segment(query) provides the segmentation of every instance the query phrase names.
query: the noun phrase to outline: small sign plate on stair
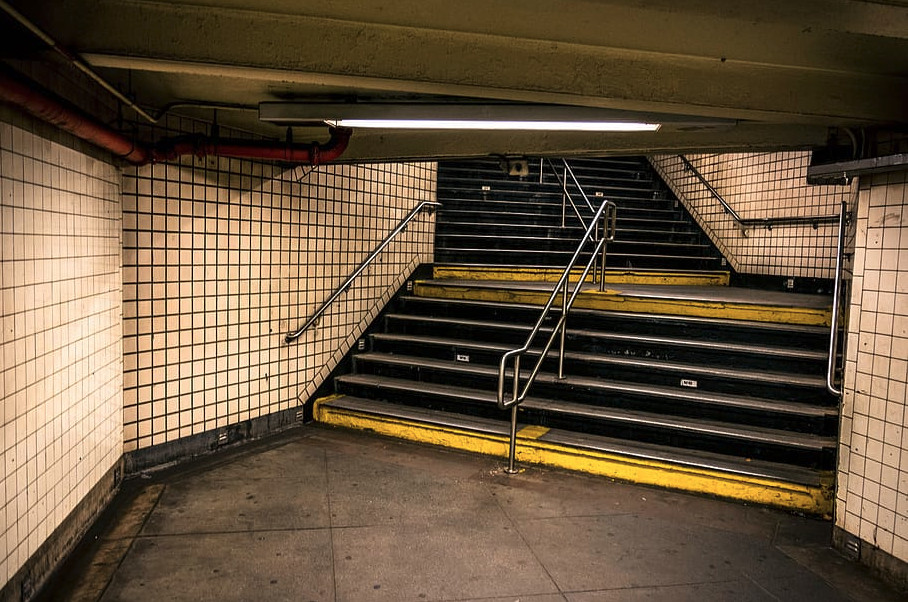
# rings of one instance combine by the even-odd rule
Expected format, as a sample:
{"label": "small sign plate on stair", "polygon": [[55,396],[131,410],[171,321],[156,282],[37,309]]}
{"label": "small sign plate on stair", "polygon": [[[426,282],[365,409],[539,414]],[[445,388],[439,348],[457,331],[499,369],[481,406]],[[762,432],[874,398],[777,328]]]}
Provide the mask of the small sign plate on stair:
{"label": "small sign plate on stair", "polygon": [[486,191],[490,191],[491,189],[491,187],[487,185],[483,185],[482,187],[481,185],[481,190],[485,192]]}
{"label": "small sign plate on stair", "polygon": [[682,387],[697,388],[699,383],[695,380],[685,379],[681,379],[680,384]]}
{"label": "small sign plate on stair", "polygon": [[455,358],[457,362],[462,362],[469,363],[470,359],[469,355],[465,354],[456,354]]}

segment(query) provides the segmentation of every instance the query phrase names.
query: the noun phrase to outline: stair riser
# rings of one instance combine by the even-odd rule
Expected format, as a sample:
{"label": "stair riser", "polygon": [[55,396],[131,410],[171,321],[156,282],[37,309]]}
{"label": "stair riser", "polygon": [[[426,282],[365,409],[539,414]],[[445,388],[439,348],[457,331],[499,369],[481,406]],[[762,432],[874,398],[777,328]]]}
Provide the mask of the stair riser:
{"label": "stair riser", "polygon": [[[547,376],[536,381],[533,386],[533,397],[566,401],[597,407],[620,408],[630,410],[721,421],[758,427],[782,429],[825,436],[834,436],[834,425],[823,416],[805,416],[767,410],[719,406],[709,402],[658,396],[637,392],[582,386],[563,381],[554,380],[554,372],[546,372]],[[448,370],[432,366],[403,365],[378,361],[358,359],[356,363],[356,373],[414,380],[429,383],[460,386],[489,393],[497,391],[497,376],[457,370],[454,366]],[[528,360],[524,367],[528,371],[532,368],[533,362]],[[506,391],[510,392],[512,385],[510,381],[506,385]]]}
{"label": "stair riser", "polygon": [[[788,383],[781,380],[749,380],[743,377],[730,378],[719,375],[686,372],[682,370],[657,366],[638,366],[597,362],[586,362],[568,357],[564,361],[564,373],[571,376],[595,378],[607,381],[622,381],[677,388],[681,392],[693,388],[699,391],[726,394],[756,396],[768,399],[791,401],[822,406],[831,406],[835,401],[821,385],[812,386]],[[384,353],[408,355],[454,362],[460,356],[467,356],[471,364],[497,368],[503,353],[480,349],[473,346],[466,346],[390,341],[379,338],[372,341],[371,350]],[[557,373],[557,351],[552,350],[543,365],[543,371],[552,374]],[[537,350],[528,355],[524,361],[532,365],[538,360]]]}
{"label": "stair riser", "polygon": [[[805,374],[816,374],[826,364],[819,360],[792,358],[781,358],[774,354],[760,355],[744,353],[732,353],[721,348],[699,349],[681,346],[673,346],[671,342],[635,341],[610,341],[605,338],[574,334],[569,330],[566,337],[566,350],[602,355],[648,358],[709,366],[732,366],[744,369],[767,370],[780,373]],[[414,320],[399,320],[390,315],[387,323],[388,331],[404,334],[453,338],[475,342],[497,343],[515,347],[522,345],[529,334],[529,329],[508,326],[492,328],[469,324],[426,322]]]}
{"label": "stair riser", "polygon": [[[460,235],[436,234],[436,243],[447,249],[482,249],[532,253],[549,251],[570,254],[577,248],[580,240],[561,237],[553,238],[544,237],[537,234],[522,237],[515,233],[505,236],[492,236],[477,232],[470,235]],[[711,258],[715,256],[709,246],[697,244],[670,243],[660,240],[646,240],[634,241],[623,238],[616,238],[614,242],[608,243],[607,250],[611,253],[641,255],[652,255],[659,254],[669,257],[679,256]]]}
{"label": "stair riser", "polygon": [[505,420],[508,416],[507,412],[501,410],[494,404],[462,399],[453,399],[442,396],[428,396],[422,393],[397,389],[387,390],[381,387],[374,387],[358,383],[352,383],[339,379],[336,385],[336,394],[357,396],[397,404],[406,405],[440,411],[463,414],[496,420]]}
{"label": "stair riser", "polygon": [[[563,267],[570,257],[569,253],[552,251],[533,253],[522,250],[481,251],[457,249],[442,249],[436,248],[435,261],[441,263],[456,263],[502,265]],[[606,263],[607,267],[631,269],[692,270],[714,270],[720,267],[719,260],[704,257],[692,259],[685,257],[651,257],[609,252]]]}
{"label": "stair riser", "polygon": [[[567,211],[571,211],[570,200],[565,199],[561,189],[538,190],[526,189],[513,189],[509,183],[506,188],[492,186],[490,190],[482,190],[480,186],[465,188],[452,188],[442,187],[437,200],[447,208],[462,208],[473,209],[479,206],[487,207],[504,206],[509,204],[534,203],[555,206],[561,209],[562,203],[566,204]],[[593,207],[598,207],[605,199],[614,202],[620,207],[636,208],[642,210],[679,210],[679,204],[675,199],[666,197],[664,192],[650,187],[629,188],[614,187],[612,188],[600,188],[595,191],[586,191],[588,200]],[[593,214],[579,192],[572,190],[570,199],[583,215]]]}
{"label": "stair riser", "polygon": [[[482,203],[462,204],[458,206],[442,199],[443,208],[439,210],[440,221],[457,220],[469,218],[473,221],[480,221],[483,216],[492,216],[501,223],[511,223],[516,226],[537,224],[552,225],[560,225],[562,210],[561,204],[537,203],[530,204],[510,203]],[[639,208],[632,206],[619,206],[617,215],[618,225],[622,226],[622,221],[647,220],[654,222],[670,222],[687,223],[683,218],[683,213],[680,209],[669,206]],[[564,212],[569,225],[576,225],[576,214],[569,205]],[[587,221],[593,214],[585,207],[580,209],[581,216]]]}
{"label": "stair riser", "polygon": [[[553,238],[564,238],[572,240],[576,246],[584,231],[579,227],[571,227],[561,228],[560,226],[523,228],[518,231],[507,225],[499,225],[468,223],[459,223],[438,223],[436,230],[437,241],[443,237],[456,236],[509,236],[518,235],[529,239],[538,238],[544,239]],[[639,229],[623,228],[619,234],[616,240],[624,242],[640,242],[671,243],[692,245],[703,244],[701,234],[691,231],[656,231]]]}
{"label": "stair riser", "polygon": [[[789,331],[783,328],[776,330],[760,327],[749,327],[744,323],[729,321],[693,323],[662,318],[644,314],[616,314],[612,312],[585,312],[574,309],[569,318],[569,330],[589,330],[607,333],[640,334],[665,338],[681,338],[700,341],[775,346],[796,349],[826,351],[830,334],[824,329],[816,329],[812,332]],[[507,322],[517,325],[532,326],[538,320],[542,307],[515,306],[506,304],[491,305],[462,303],[450,303],[444,300],[415,297],[403,297],[401,301],[400,312],[413,316]]]}
{"label": "stair riser", "polygon": [[[485,227],[484,224],[505,225],[518,229],[523,226],[528,233],[539,227],[561,228],[561,212],[544,214],[518,211],[505,212],[501,211],[461,210],[440,209],[438,212],[437,227],[444,228],[448,223],[461,224],[469,224],[475,227]],[[679,218],[670,218],[665,215],[648,216],[641,213],[620,212],[616,223],[619,234],[626,228],[651,230],[669,232],[690,232],[695,231],[689,223]],[[582,233],[579,223],[573,213],[566,213],[566,227],[573,228]]]}

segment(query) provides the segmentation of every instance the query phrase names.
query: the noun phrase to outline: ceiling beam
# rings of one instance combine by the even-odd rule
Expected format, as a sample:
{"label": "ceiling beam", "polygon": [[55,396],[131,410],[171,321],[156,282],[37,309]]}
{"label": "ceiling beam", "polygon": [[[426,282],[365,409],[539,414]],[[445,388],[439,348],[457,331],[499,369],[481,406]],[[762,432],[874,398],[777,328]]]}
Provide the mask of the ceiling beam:
{"label": "ceiling beam", "polygon": [[[850,125],[908,122],[908,72],[881,73],[879,68],[854,71],[804,65],[795,57],[786,65],[738,59],[733,52],[710,56],[611,46],[614,42],[604,35],[600,45],[342,20],[308,15],[264,13],[231,8],[101,0],[89,3],[65,1],[54,3],[55,10],[34,17],[69,46],[95,57],[108,56],[105,64],[112,67],[118,58],[149,59],[161,70],[209,69],[244,77],[255,77],[286,94],[303,93],[342,82],[358,90],[389,88],[400,92],[453,94],[481,98],[547,102],[725,118],[822,125]],[[886,38],[894,47],[907,49],[903,39]],[[902,63],[908,52],[889,58]],[[716,32],[703,30],[699,37],[712,37]],[[664,20],[683,19],[682,15],[666,15]]]}

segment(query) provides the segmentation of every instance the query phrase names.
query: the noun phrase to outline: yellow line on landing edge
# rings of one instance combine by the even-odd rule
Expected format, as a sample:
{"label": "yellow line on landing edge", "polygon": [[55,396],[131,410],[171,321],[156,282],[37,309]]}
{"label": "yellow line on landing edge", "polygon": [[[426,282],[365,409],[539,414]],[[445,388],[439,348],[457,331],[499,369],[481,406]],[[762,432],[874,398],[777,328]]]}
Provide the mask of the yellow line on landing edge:
{"label": "yellow line on landing edge", "polygon": [[[770,306],[722,301],[710,301],[680,298],[648,297],[621,293],[615,290],[601,291],[583,291],[577,295],[574,307],[585,309],[620,311],[649,314],[669,314],[698,317],[719,318],[802,325],[829,326],[831,322],[831,310],[790,306]],[[551,292],[505,288],[473,287],[466,285],[446,285],[417,280],[413,288],[414,295],[426,297],[545,305]]]}
{"label": "yellow line on landing edge", "polygon": [[[433,266],[433,279],[440,279],[483,281],[539,282],[557,282],[561,276],[562,269],[502,267],[504,268],[478,266]],[[697,273],[693,272],[647,272],[628,270],[609,269],[606,273],[606,282],[612,284],[690,285],[713,286],[728,286],[730,281],[730,272]],[[575,270],[572,274],[571,281],[576,283],[582,270]],[[588,276],[586,282],[592,282],[592,276]]]}
{"label": "yellow line on landing edge", "polygon": [[[518,437],[517,459],[521,462],[560,468],[602,476],[623,481],[721,497],[825,516],[831,514],[833,497],[833,474],[824,474],[820,486],[801,485],[773,479],[742,475],[710,469],[696,468],[664,461],[649,460],[549,443],[530,437]],[[477,432],[332,407],[317,399],[314,405],[314,418],[318,422],[335,426],[368,431],[387,436],[505,458],[508,452],[508,438],[504,435]],[[539,432],[528,427],[521,431],[529,435]]]}
{"label": "yellow line on landing edge", "polygon": [[538,439],[550,431],[550,428],[537,425],[528,425],[516,433],[519,438],[529,439],[533,440]]}

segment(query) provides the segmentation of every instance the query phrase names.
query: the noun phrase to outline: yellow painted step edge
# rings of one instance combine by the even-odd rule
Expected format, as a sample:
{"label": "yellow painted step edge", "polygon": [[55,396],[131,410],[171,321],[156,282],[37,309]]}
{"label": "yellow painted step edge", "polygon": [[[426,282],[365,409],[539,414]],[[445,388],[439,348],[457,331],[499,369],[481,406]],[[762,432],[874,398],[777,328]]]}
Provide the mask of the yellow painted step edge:
{"label": "yellow painted step edge", "polygon": [[[802,325],[829,326],[831,322],[831,311],[799,307],[769,306],[739,303],[656,298],[622,294],[608,290],[604,292],[594,291],[584,291],[578,294],[574,304],[576,308],[640,313],[665,314],[713,318],[719,318]],[[550,292],[509,289],[479,288],[460,286],[437,285],[423,281],[416,281],[412,292],[418,296],[438,298],[544,305],[550,296]]]}
{"label": "yellow painted step edge", "polygon": [[[487,281],[492,280],[526,282],[556,282],[562,274],[562,269],[528,268],[513,268],[450,266],[433,266],[433,278],[440,279]],[[619,270],[609,269],[606,273],[606,284],[639,284],[728,286],[730,281],[730,272],[723,272],[702,274],[679,272],[638,272],[631,270]],[[575,270],[571,282],[577,281],[581,270]],[[588,276],[586,281],[592,282],[592,276]]]}
{"label": "yellow painted step edge", "polygon": [[[518,438],[517,457],[518,462],[562,468],[629,482],[709,495],[824,516],[832,514],[833,476],[829,473],[818,488],[770,479],[731,474],[716,470],[694,468],[667,462],[646,460],[538,441],[539,431],[532,429]],[[335,426],[366,431],[406,440],[506,458],[508,451],[508,441],[506,436],[481,433],[330,407],[317,400],[314,404],[314,418],[318,422]]]}

